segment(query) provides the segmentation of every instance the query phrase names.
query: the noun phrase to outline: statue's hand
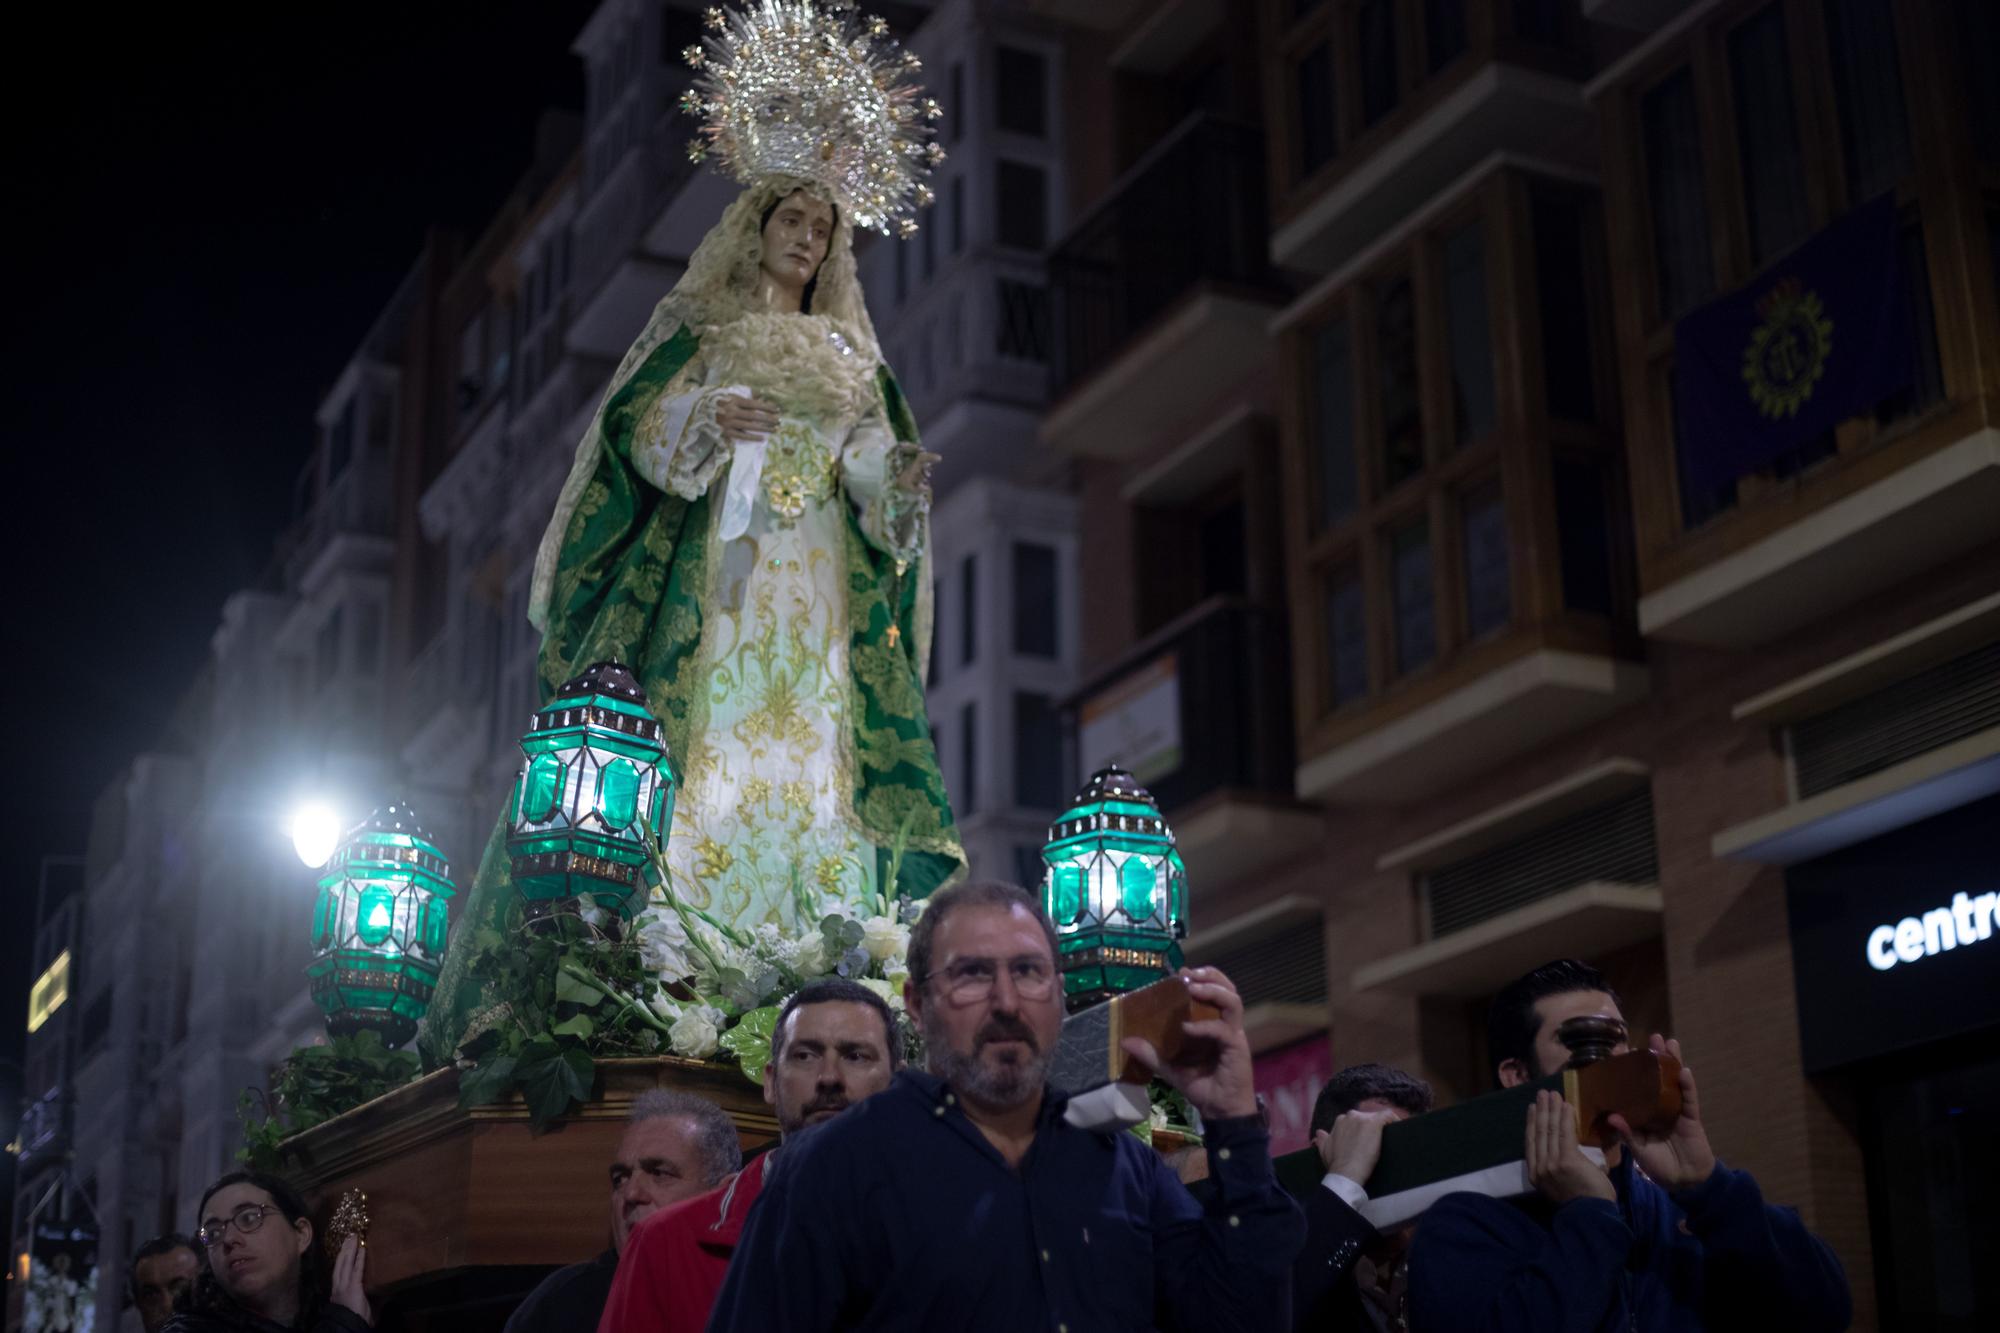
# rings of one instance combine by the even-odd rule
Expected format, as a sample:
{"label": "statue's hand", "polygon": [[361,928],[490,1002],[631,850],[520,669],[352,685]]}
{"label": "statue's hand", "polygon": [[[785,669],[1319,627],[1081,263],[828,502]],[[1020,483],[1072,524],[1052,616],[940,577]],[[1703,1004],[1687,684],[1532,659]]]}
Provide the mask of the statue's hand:
{"label": "statue's hand", "polygon": [[922,490],[928,488],[931,469],[941,456],[934,453],[919,450],[907,459],[896,477],[896,484],[902,489],[910,491]]}
{"label": "statue's hand", "polygon": [[725,395],[715,409],[716,421],[725,441],[733,444],[764,439],[776,430],[780,421],[780,416],[775,406],[762,399],[731,394]]}

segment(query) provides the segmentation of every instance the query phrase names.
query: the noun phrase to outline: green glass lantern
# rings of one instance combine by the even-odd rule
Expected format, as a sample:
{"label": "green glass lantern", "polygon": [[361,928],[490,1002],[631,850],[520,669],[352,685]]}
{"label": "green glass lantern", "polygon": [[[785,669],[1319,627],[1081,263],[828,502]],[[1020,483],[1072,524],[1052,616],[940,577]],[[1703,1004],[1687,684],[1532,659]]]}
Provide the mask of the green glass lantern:
{"label": "green glass lantern", "polygon": [[1128,771],[1114,765],[1097,772],[1053,826],[1042,852],[1045,869],[1041,896],[1057,932],[1067,1006],[1073,1011],[1156,981],[1182,966],[1180,942],[1186,935],[1186,870],[1155,800]]}
{"label": "green glass lantern", "polygon": [[521,744],[525,759],[510,802],[508,847],[514,882],[526,899],[529,919],[543,916],[568,900],[585,897],[627,919],[644,907],[658,879],[652,848],[663,844],[671,823],[678,779],[666,750],[662,726],[649,709],[643,690],[624,665],[603,661],[561,686],[535,717]]}
{"label": "green glass lantern", "polygon": [[312,940],[314,957],[307,969],[313,999],[324,1010],[329,1031],[339,1036],[371,1028],[393,1049],[413,1037],[431,999],[446,946],[449,902],[455,893],[446,860],[406,806],[392,805],[379,810],[349,832],[327,862],[318,886]]}

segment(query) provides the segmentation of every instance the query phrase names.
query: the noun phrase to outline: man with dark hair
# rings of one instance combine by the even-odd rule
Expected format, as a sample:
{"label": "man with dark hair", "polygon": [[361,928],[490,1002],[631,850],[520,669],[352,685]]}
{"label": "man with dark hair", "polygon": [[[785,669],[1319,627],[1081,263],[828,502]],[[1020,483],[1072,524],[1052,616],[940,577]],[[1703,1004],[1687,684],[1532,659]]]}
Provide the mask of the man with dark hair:
{"label": "man with dark hair", "polygon": [[1357,1209],[1368,1198],[1364,1184],[1379,1160],[1383,1129],[1390,1123],[1431,1110],[1434,1094],[1425,1081],[1384,1065],[1369,1063],[1347,1067],[1330,1078],[1317,1097],[1311,1119],[1313,1149],[1279,1159],[1278,1177],[1303,1208],[1307,1223],[1306,1242],[1293,1268],[1293,1329],[1367,1333],[1398,1326],[1403,1302],[1402,1257],[1408,1236],[1402,1231],[1382,1237]]}
{"label": "man with dark hair", "polygon": [[1065,1119],[1067,1100],[1046,1078],[1065,1012],[1053,927],[1034,896],[1013,885],[971,882],[936,893],[913,930],[904,1000],[924,1035],[927,1070],[904,1069],[887,1089],[788,1149],[784,1172],[766,1187],[716,1304],[710,1328],[718,1333],[802,1333],[861,1328],[887,1333],[947,1328],[967,1333],[1271,1330],[1288,1326],[1290,1265],[1302,1237],[1298,1211],[1273,1178],[1266,1127],[1254,1095],[1240,997],[1214,968],[1182,973],[1192,999],[1217,1008],[1217,1019],[1186,1022],[1189,1056],[1169,1066],[1143,1038],[1125,1038],[1123,1052],[1162,1072],[1203,1116],[1215,1205],[1204,1211],[1156,1153],[1129,1133],[1082,1128]]}
{"label": "man with dark hair", "polygon": [[128,1303],[138,1310],[145,1333],[159,1333],[173,1313],[176,1300],[191,1288],[201,1269],[201,1258],[190,1239],[178,1233],[170,1233],[147,1241],[136,1250],[128,1266],[127,1285]]}
{"label": "man with dark hair", "polygon": [[708,1100],[676,1090],[651,1089],[635,1097],[627,1126],[609,1170],[612,1247],[593,1259],[556,1270],[528,1295],[505,1325],[505,1333],[566,1333],[595,1327],[605,1307],[619,1259],[635,1226],[661,1209],[712,1188],[742,1165],[738,1132],[726,1112]]}
{"label": "man with dark hair", "polygon": [[[1598,1167],[1579,1147],[1575,1114],[1560,1094],[1544,1089],[1528,1111],[1524,1157],[1537,1194],[1510,1201],[1469,1193],[1448,1195],[1426,1213],[1416,1231],[1410,1262],[1411,1326],[1417,1330],[1643,1330],[1774,1329],[1805,1333],[1846,1328],[1852,1303],[1840,1261],[1789,1209],[1766,1206],[1752,1177],[1721,1165],[1708,1144],[1692,1072],[1684,1064],[1680,1075],[1681,1115],[1666,1133],[1635,1130],[1618,1115],[1610,1118],[1622,1141]],[[1512,1088],[1558,1073],[1569,1060],[1557,1030],[1568,1019],[1593,1015],[1624,1023],[1618,999],[1595,970],[1571,959],[1538,967],[1500,992],[1489,1013],[1490,1052],[1499,1084]],[[1653,1034],[1650,1049],[1680,1058],[1679,1043]]]}
{"label": "man with dark hair", "polygon": [[634,1229],[624,1250],[598,1327],[602,1333],[699,1333],[705,1327],[752,1206],[779,1167],[782,1145],[886,1087],[900,1063],[901,1040],[894,1015],[879,994],[849,979],[829,978],[806,984],[786,1002],[773,1029],[770,1058],[763,1071],[764,1100],[775,1109],[781,1148],[765,1153],[719,1187],[658,1213]]}

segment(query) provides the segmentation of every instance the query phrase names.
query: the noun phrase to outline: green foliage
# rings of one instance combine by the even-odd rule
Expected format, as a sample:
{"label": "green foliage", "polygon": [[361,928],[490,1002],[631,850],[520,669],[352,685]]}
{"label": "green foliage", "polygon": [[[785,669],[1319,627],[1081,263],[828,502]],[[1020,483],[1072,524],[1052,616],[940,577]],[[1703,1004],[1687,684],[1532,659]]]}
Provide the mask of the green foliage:
{"label": "green foliage", "polygon": [[774,1004],[761,1007],[744,1014],[734,1026],[723,1032],[720,1038],[721,1047],[735,1056],[740,1068],[748,1078],[761,1079],[763,1069],[770,1061],[772,1039],[782,1006]]}
{"label": "green foliage", "polygon": [[638,999],[654,989],[634,939],[618,937],[577,913],[552,915],[529,925],[516,914],[506,930],[486,930],[472,940],[471,974],[488,978],[488,993],[497,1000],[459,1050],[461,1107],[483,1106],[518,1091],[526,1105],[536,1132],[591,1095],[595,1058],[655,1054],[666,1046],[667,1024]]}
{"label": "green foliage", "polygon": [[281,1165],[281,1141],[386,1093],[416,1078],[420,1065],[415,1051],[388,1049],[375,1031],[365,1030],[355,1034],[334,1037],[328,1043],[299,1048],[275,1069],[269,1090],[246,1088],[239,1098],[237,1111],[245,1129],[245,1142],[237,1159],[257,1169],[275,1170]]}

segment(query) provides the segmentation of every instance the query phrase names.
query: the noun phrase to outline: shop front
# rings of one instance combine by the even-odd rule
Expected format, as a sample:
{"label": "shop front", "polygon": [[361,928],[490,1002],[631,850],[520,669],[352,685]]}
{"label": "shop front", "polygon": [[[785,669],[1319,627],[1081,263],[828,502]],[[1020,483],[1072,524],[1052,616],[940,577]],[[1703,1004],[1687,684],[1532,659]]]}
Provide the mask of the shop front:
{"label": "shop front", "polygon": [[1866,1161],[1881,1327],[1902,1330],[1967,1330],[2000,1327],[2000,1204],[2000,974],[2000,796],[1992,796],[1789,868],[1785,873],[1804,1068],[1842,1102],[1856,1107]]}

